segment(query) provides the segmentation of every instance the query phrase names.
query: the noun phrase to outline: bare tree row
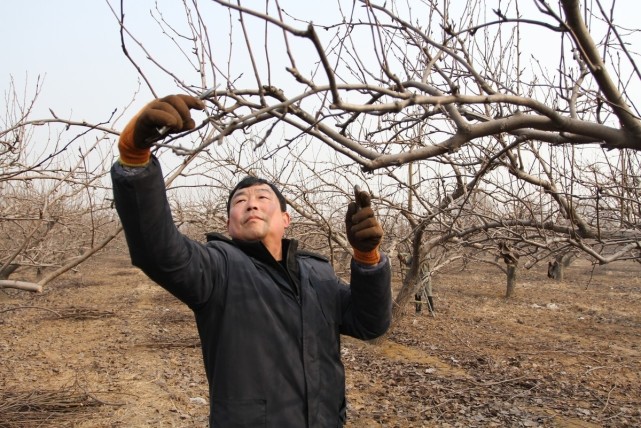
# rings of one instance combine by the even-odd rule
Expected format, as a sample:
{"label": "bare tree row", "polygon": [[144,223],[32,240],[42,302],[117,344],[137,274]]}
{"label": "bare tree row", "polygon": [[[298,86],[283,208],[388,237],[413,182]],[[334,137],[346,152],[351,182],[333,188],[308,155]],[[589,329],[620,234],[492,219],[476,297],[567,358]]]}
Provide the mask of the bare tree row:
{"label": "bare tree row", "polygon": [[[110,7],[121,24],[123,51],[155,97],[154,77],[160,73],[173,79],[182,91],[203,96],[209,109],[200,126],[188,135],[178,135],[159,144],[157,154],[165,163],[175,216],[182,229],[195,236],[211,230],[224,230],[225,191],[243,174],[259,174],[280,183],[297,218],[290,234],[301,238],[310,249],[326,254],[338,267],[349,253],[343,229],[344,208],[354,184],[365,184],[372,193],[387,233],[384,249],[393,256],[411,255],[397,301],[399,309],[414,295],[422,280],[460,259],[468,263],[489,263],[506,272],[508,285],[514,285],[515,270],[553,261],[560,268],[577,255],[599,264],[640,257],[639,155],[641,127],[634,97],[640,82],[632,29],[617,24],[623,13],[614,3],[566,1],[513,1],[501,11],[474,0],[461,4],[449,2],[332,2],[316,17],[290,3],[270,2],[259,10],[217,0],[211,3],[183,4],[185,15],[168,17],[159,10],[150,11],[158,24],[159,34],[137,34],[136,23],[126,21],[126,1]],[[13,102],[0,134],[2,143],[0,187],[16,203],[2,205],[2,270],[6,276],[19,266],[50,266],[55,273],[105,244],[118,232],[109,206],[105,175],[111,162],[115,117],[98,124],[64,121],[54,116],[31,121],[28,103]],[[165,35],[177,58],[185,58],[189,73],[146,48],[146,37]],[[33,126],[63,127],[48,142],[50,148],[41,157],[31,155]],[[65,241],[65,256],[52,259],[53,253],[38,248],[62,246],[50,238],[64,236],[56,227],[71,233],[70,224],[87,226],[80,238]],[[74,212],[74,222],[63,221],[65,210]],[[141,48],[145,56],[135,57],[132,47]],[[18,200],[30,201],[18,209]]]}

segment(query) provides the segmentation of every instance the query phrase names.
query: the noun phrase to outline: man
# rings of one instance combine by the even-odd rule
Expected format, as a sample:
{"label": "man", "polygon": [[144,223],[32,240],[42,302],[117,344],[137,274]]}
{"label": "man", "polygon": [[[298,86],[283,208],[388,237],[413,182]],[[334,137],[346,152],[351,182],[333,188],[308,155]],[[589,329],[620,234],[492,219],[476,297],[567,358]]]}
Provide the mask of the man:
{"label": "man", "polygon": [[151,102],[132,119],[122,132],[119,142],[120,159],[112,168],[113,187],[117,211],[123,224],[132,262],[151,278],[189,306],[194,311],[201,342],[210,395],[210,427],[339,427],[345,422],[345,378],[340,356],[340,333],[367,340],[382,335],[388,328],[391,317],[390,267],[386,256],[378,251],[383,232],[374,215],[367,192],[359,192],[347,208],[346,223],[348,239],[354,250],[349,288],[339,280],[328,262],[320,256],[297,250],[297,241],[282,238],[290,222],[284,198],[274,184],[252,177],[245,178],[230,192],[227,206],[229,239],[219,234],[209,234],[206,245],[196,242],[181,234],[173,223],[159,164],[150,153],[151,142],[159,136],[157,129],[167,127],[174,133],[194,128],[189,109],[204,109],[203,103],[196,98],[184,95],[173,95]]}

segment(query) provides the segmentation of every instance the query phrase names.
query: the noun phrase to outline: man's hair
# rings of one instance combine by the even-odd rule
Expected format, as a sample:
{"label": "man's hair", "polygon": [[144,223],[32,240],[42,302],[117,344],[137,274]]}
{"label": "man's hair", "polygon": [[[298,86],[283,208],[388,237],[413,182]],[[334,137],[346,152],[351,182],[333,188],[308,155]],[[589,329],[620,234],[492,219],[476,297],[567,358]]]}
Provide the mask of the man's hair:
{"label": "man's hair", "polygon": [[262,184],[268,185],[273,191],[277,197],[279,202],[281,211],[286,213],[286,200],[277,187],[272,183],[264,179],[252,176],[246,176],[230,191],[227,203],[227,214],[229,215],[231,205],[231,201],[234,195],[238,190]]}

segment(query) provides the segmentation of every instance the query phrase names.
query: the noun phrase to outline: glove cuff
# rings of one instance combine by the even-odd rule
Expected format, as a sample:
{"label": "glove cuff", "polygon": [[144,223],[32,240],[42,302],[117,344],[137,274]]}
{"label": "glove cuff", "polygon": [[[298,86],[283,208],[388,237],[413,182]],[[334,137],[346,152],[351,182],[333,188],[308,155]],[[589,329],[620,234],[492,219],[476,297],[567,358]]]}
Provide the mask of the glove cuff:
{"label": "glove cuff", "polygon": [[364,252],[360,251],[353,247],[353,259],[357,262],[361,264],[368,265],[375,265],[379,263],[380,259],[380,254],[377,247],[373,250]]}
{"label": "glove cuff", "polygon": [[118,144],[118,148],[120,155],[120,162],[122,165],[134,167],[144,166],[149,162],[151,153],[150,148],[143,149],[135,147],[134,140],[134,133],[135,123],[137,116],[132,119],[121,133]]}

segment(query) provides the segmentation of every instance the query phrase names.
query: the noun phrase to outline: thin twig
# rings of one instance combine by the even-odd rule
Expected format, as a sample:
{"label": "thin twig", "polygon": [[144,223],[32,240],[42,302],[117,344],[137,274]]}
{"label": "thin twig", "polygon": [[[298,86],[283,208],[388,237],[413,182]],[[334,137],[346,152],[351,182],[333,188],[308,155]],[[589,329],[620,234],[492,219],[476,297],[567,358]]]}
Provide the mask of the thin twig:
{"label": "thin twig", "polygon": [[36,306],[20,306],[18,307],[14,307],[1,310],[0,309],[0,313],[10,312],[11,311],[25,309],[37,309],[50,312],[56,315],[57,317],[62,318],[61,314],[53,310],[47,308]]}

